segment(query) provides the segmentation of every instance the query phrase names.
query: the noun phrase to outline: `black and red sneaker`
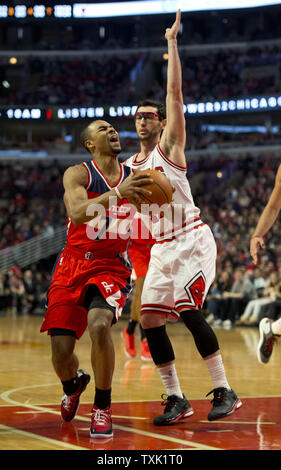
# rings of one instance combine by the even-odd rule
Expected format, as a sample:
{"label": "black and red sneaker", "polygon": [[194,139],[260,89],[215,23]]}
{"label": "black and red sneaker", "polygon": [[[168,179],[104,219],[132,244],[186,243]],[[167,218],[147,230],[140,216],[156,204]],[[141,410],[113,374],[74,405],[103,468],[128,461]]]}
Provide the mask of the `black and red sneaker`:
{"label": "black and red sneaker", "polygon": [[194,413],[193,409],[184,395],[183,394],[183,399],[175,395],[166,396],[161,394],[161,398],[163,399],[162,406],[165,406],[164,413],[156,417],[153,421],[155,425],[159,426],[163,426],[170,425],[186,418],[193,415]]}
{"label": "black and red sneaker", "polygon": [[239,408],[242,406],[242,403],[233,390],[222,387],[220,387],[213,390],[206,395],[207,396],[213,393],[215,397],[211,401],[213,407],[208,416],[208,420],[211,421],[217,420],[228,416],[232,414]]}
{"label": "black and red sneaker", "polygon": [[85,372],[81,369],[77,371],[77,377],[79,380],[79,384],[77,390],[73,394],[69,395],[65,394],[62,398],[61,407],[61,415],[64,421],[71,421],[74,417],[78,409],[80,400],[80,396],[85,389],[90,380],[90,375]]}
{"label": "black and red sneaker", "polygon": [[273,320],[269,318],[265,317],[260,321],[259,326],[259,332],[260,336],[259,341],[257,348],[257,356],[260,363],[264,364],[268,363],[272,354],[273,347],[279,336],[272,333],[272,326]]}
{"label": "black and red sneaker", "polygon": [[90,438],[108,438],[113,436],[112,425],[112,417],[111,419],[112,410],[108,407],[104,409],[101,409],[94,405],[92,409],[91,425],[90,432]]}

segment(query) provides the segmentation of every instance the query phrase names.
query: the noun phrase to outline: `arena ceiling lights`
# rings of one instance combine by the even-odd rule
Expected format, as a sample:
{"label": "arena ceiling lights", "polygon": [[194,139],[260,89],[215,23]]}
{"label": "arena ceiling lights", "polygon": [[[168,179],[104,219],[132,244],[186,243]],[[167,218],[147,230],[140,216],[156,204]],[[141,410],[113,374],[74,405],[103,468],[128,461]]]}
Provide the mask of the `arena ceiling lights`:
{"label": "arena ceiling lights", "polygon": [[176,12],[180,8],[182,12],[189,12],[215,10],[240,9],[257,7],[272,6],[281,4],[281,0],[228,0],[227,2],[224,0],[197,0],[193,2],[188,2],[187,0],[150,0],[145,1],[138,1],[107,3],[106,5],[101,3],[89,3],[73,4],[73,17],[78,18],[91,18],[108,17],[125,16],[138,15],[161,14]]}
{"label": "arena ceiling lights", "polygon": [[48,6],[41,4],[39,0],[36,4],[30,5],[31,2],[22,2],[18,5],[12,6],[8,4],[0,4],[0,18],[33,18],[37,19],[48,18],[74,18],[81,19],[113,17],[117,17],[139,15],[146,15],[172,13],[176,12],[179,7],[182,12],[195,12],[215,10],[243,9],[250,8],[272,6],[281,4],[281,0],[197,0],[193,2],[189,2],[186,0],[155,0],[131,1],[103,3],[75,3],[72,5],[66,2],[57,4],[51,2]]}

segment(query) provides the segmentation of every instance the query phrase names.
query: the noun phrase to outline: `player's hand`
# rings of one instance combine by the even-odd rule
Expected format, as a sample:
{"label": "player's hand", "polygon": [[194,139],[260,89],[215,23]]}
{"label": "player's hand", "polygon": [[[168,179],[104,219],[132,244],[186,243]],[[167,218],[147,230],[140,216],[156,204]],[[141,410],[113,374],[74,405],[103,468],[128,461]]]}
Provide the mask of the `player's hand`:
{"label": "player's hand", "polygon": [[176,39],[180,27],[181,19],[181,13],[180,8],[177,12],[175,21],[171,28],[167,28],[166,30],[165,37],[167,40],[170,39]]}
{"label": "player's hand", "polygon": [[251,238],[250,247],[250,253],[253,259],[254,264],[257,265],[258,263],[258,253],[259,249],[265,249],[266,247],[263,238],[264,237],[254,236]]}
{"label": "player's hand", "polygon": [[141,173],[142,174],[134,174],[136,175],[130,174],[118,187],[118,189],[123,198],[138,200],[138,199],[142,200],[142,195],[146,196],[150,196],[152,194],[150,190],[144,188],[145,185],[149,185],[153,182],[152,178],[145,174]]}

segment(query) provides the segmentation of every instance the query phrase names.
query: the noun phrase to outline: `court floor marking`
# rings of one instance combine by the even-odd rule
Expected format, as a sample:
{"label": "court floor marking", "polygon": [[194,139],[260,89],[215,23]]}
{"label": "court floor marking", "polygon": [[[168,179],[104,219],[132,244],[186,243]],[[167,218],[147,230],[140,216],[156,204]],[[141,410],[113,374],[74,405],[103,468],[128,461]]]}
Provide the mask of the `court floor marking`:
{"label": "court floor marking", "polygon": [[50,438],[45,437],[40,435],[17,429],[17,428],[7,426],[0,424],[0,431],[3,432],[9,432],[16,433],[24,437],[35,439],[61,447],[71,450],[87,450],[87,448],[74,445],[75,444],[69,444],[62,441],[57,440]]}
{"label": "court floor marking", "polygon": [[[222,449],[186,440],[171,437],[134,428],[113,424],[113,429],[118,429],[127,432],[132,433],[163,440],[191,447],[191,449],[186,448],[186,450],[222,450]],[[35,410],[40,412],[45,411],[61,416],[61,412],[48,408],[42,406],[34,405],[27,403],[22,403],[12,399],[8,396],[12,393],[24,390],[30,388],[38,388],[42,386],[54,385],[52,384],[45,384],[41,385],[37,385],[21,387],[3,392],[0,396],[3,400],[14,405],[24,407]],[[89,419],[84,417],[85,416],[76,415],[76,419],[78,420],[89,422]],[[44,437],[40,436],[41,440],[44,440]]]}
{"label": "court floor marking", "polygon": [[[222,422],[221,420],[220,423],[231,424],[251,424],[256,425],[260,424],[264,425],[268,424],[270,425],[274,425],[277,423],[275,422],[267,422],[249,421],[226,421],[225,418]],[[201,423],[211,423],[207,420],[200,420]]]}

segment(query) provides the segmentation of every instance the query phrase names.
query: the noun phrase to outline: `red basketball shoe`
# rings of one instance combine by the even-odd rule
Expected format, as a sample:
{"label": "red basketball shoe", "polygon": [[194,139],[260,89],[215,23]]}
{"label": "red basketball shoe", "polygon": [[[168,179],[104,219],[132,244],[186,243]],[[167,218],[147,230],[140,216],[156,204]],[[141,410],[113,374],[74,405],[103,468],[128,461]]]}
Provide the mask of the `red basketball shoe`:
{"label": "red basketball shoe", "polygon": [[131,358],[136,356],[137,350],[136,352],[135,339],[135,335],[133,334],[129,335],[127,332],[127,328],[126,327],[123,331],[123,336],[125,343],[125,353],[127,356]]}
{"label": "red basketball shoe", "polygon": [[144,360],[151,360],[151,354],[149,348],[148,343],[146,338],[144,338],[140,343],[141,355],[141,359]]}
{"label": "red basketball shoe", "polygon": [[82,370],[77,370],[77,376],[79,379],[79,384],[76,392],[70,395],[65,394],[62,398],[61,407],[61,415],[64,421],[71,421],[74,417],[78,409],[80,400],[80,396],[85,389],[90,380],[90,375]]}
{"label": "red basketball shoe", "polygon": [[112,420],[111,416],[112,412],[110,408],[108,407],[104,409],[97,408],[94,404],[92,411],[91,425],[90,432],[90,437],[95,438],[104,438],[113,436],[112,425]]}

